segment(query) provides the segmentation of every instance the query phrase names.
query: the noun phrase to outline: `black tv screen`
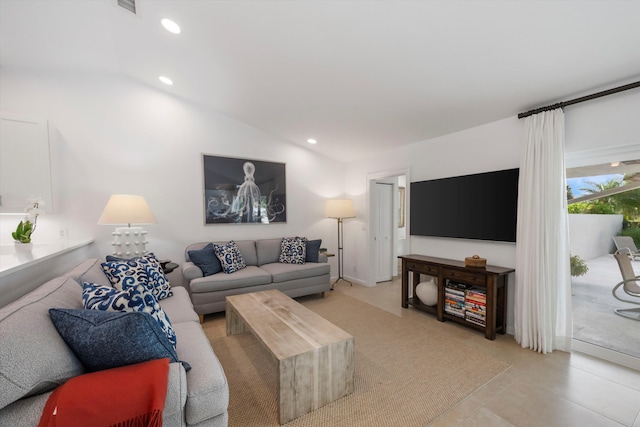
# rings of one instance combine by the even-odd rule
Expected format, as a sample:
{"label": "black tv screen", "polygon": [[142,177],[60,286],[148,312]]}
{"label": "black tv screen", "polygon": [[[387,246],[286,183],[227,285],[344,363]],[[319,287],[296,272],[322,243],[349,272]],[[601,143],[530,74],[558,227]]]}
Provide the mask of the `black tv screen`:
{"label": "black tv screen", "polygon": [[410,235],[474,239],[494,241],[516,242],[516,234],[518,186],[519,169],[505,170],[418,182],[411,182],[410,187]]}

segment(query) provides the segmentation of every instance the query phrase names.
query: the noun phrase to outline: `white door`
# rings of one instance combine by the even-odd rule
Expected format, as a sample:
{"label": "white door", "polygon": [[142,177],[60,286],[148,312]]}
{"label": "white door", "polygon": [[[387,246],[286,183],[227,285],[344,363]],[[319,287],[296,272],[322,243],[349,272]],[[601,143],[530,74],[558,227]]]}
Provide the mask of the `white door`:
{"label": "white door", "polygon": [[388,281],[392,279],[393,251],[393,184],[376,183],[377,202],[376,231],[375,241],[377,257],[377,269],[376,282]]}

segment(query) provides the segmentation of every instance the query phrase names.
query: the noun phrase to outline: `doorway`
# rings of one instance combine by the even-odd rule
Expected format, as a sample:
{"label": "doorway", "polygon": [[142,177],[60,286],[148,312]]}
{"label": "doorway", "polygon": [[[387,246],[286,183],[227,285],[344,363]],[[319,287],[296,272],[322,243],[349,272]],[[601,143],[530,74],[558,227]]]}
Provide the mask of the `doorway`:
{"label": "doorway", "polygon": [[392,280],[394,276],[398,276],[398,256],[409,253],[410,244],[407,231],[410,219],[405,216],[409,199],[407,184],[409,180],[409,171],[404,169],[368,175],[367,205],[369,221],[369,227],[367,236],[369,253],[368,282],[373,286],[378,283]]}
{"label": "doorway", "polygon": [[[584,272],[572,275],[573,334],[572,349],[636,369],[640,369],[640,348],[637,344],[640,336],[636,321],[618,316],[613,312],[621,304],[612,297],[611,292],[613,288],[622,278],[620,271],[612,253],[615,249],[612,237],[621,231],[623,216],[612,213],[593,215],[582,213],[581,209],[571,209],[572,205],[584,201],[596,201],[610,193],[616,194],[623,188],[607,189],[608,185],[601,185],[611,181],[615,175],[633,176],[640,173],[640,162],[636,160],[625,161],[625,159],[639,159],[640,152],[634,147],[616,149],[596,150],[588,153],[570,154],[566,156],[567,173],[570,202],[569,226],[570,230],[570,248],[572,257],[579,256],[588,269]],[[579,189],[587,189],[587,193],[581,193]],[[591,186],[599,191],[592,191]]]}

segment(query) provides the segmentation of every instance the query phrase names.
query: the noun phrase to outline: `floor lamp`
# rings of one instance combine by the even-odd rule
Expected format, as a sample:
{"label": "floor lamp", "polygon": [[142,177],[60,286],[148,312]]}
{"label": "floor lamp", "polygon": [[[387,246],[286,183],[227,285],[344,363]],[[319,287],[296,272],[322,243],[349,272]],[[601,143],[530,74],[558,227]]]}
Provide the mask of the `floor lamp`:
{"label": "floor lamp", "polygon": [[342,280],[352,285],[352,283],[343,277],[343,220],[349,218],[355,218],[355,212],[353,206],[353,201],[349,199],[334,199],[326,201],[325,216],[337,219],[338,225],[338,252],[337,256],[338,260],[338,277],[332,285],[332,288],[338,281]]}

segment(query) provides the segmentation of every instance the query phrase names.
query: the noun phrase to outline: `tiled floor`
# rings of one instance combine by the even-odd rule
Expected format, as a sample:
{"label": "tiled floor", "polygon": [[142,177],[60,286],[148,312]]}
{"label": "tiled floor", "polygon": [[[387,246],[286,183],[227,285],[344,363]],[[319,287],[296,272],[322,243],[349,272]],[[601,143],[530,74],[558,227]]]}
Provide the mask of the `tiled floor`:
{"label": "tiled floor", "polygon": [[[499,335],[495,341],[486,340],[479,332],[451,322],[444,322],[439,325],[450,334],[452,338],[476,345],[483,351],[494,354],[512,364],[509,369],[495,378],[431,425],[436,426],[547,426],[551,427],[616,426],[640,427],[640,372],[578,353],[555,352],[545,355],[521,348],[510,335]],[[399,316],[408,316],[418,321],[437,322],[434,316],[412,309],[402,309],[400,301],[400,280],[380,283],[375,288],[338,283],[334,292],[343,292],[351,296],[367,302]]]}
{"label": "tiled floor", "polygon": [[[574,339],[589,343],[634,357],[640,358],[640,322],[614,314],[614,308],[632,308],[633,305],[618,301],[612,295],[611,290],[622,278],[617,262],[611,254],[586,261],[589,268],[587,275],[572,278],[572,292],[574,331]],[[640,261],[636,261],[632,263],[636,273],[640,275]],[[618,295],[624,294],[620,289]]]}

